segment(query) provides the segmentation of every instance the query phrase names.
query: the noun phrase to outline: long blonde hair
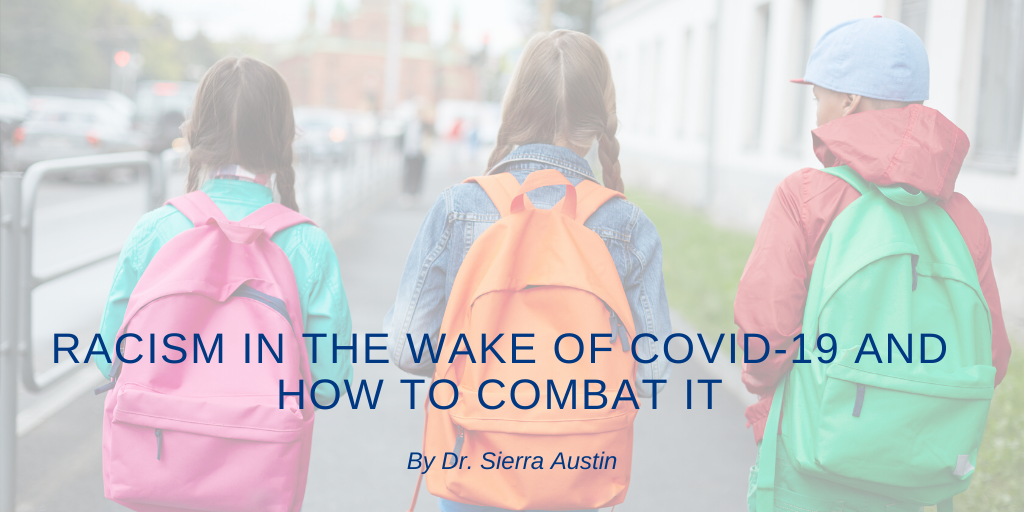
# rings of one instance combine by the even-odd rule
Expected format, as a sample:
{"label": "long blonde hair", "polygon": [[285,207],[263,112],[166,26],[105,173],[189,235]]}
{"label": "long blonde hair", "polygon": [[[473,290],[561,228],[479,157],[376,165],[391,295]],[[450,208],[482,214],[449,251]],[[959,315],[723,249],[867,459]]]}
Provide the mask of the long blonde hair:
{"label": "long blonde hair", "polygon": [[502,121],[497,138],[497,144],[489,159],[487,173],[496,172],[495,166],[517,146],[534,143],[567,145],[573,148],[589,148],[596,139],[599,144],[599,157],[602,167],[604,186],[621,192],[623,188],[620,165],[618,160],[619,144],[615,136],[618,125],[615,102],[615,91],[607,56],[595,40],[583,33],[567,30],[557,30],[533,36],[527,44],[515,70],[503,102]]}

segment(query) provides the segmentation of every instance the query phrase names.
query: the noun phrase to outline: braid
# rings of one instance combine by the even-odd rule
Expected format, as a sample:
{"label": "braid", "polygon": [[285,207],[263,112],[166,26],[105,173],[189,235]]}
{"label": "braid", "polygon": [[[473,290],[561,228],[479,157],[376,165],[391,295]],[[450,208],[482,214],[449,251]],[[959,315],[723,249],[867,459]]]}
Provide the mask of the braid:
{"label": "braid", "polygon": [[621,192],[624,188],[620,173],[619,144],[616,138],[617,124],[615,93],[609,62],[601,47],[588,35],[567,30],[556,30],[537,34],[530,38],[520,57],[507,89],[502,107],[501,123],[495,147],[489,158],[487,173],[494,173],[497,165],[517,147],[528,144],[543,144],[561,146],[579,153],[590,149],[596,139],[599,144],[599,156],[603,169],[604,187]]}
{"label": "braid", "polygon": [[296,201],[295,188],[295,172],[293,166],[289,164],[287,168],[281,170],[276,173],[276,177],[275,184],[281,199],[281,204],[297,212],[300,211]]}
{"label": "braid", "polygon": [[604,132],[600,134],[599,145],[599,157],[602,167],[602,180],[605,187],[621,192],[625,191],[621,175],[621,166],[618,159],[620,146],[615,135],[617,128],[617,116],[613,110],[609,116],[607,124]]}
{"label": "braid", "polygon": [[485,170],[485,175],[489,174],[494,167],[499,163],[514,149],[514,145],[507,142],[508,138],[504,124],[499,130],[496,145],[489,158],[487,166]]}
{"label": "braid", "polygon": [[187,177],[187,183],[186,192],[192,192],[197,190],[201,187],[202,167],[196,158],[192,158],[190,154],[189,161],[189,171]]}
{"label": "braid", "polygon": [[253,173],[263,175],[277,172],[274,186],[284,205],[298,212],[295,190],[295,175],[292,144],[295,137],[294,113],[287,85],[279,73],[267,64],[248,57],[227,57],[220,60],[203,76],[194,98],[191,115],[182,126],[183,133],[190,146],[187,190],[191,192],[199,189],[205,176],[204,169],[214,169],[227,165],[237,165]]}

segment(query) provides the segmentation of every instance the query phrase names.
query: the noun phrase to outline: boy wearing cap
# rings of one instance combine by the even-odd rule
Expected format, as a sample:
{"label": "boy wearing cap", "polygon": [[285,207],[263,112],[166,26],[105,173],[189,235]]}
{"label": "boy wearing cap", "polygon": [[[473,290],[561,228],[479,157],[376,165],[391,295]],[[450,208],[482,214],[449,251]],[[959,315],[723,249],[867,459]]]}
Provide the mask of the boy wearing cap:
{"label": "boy wearing cap", "polygon": [[[928,99],[929,79],[928,57],[922,41],[908,27],[892,20],[876,17],[845,22],[829,30],[817,43],[808,62],[804,78],[792,81],[812,86],[817,105],[817,128],[811,131],[815,154],[825,167],[848,165],[865,180],[878,186],[900,185],[912,193],[919,191],[934,199],[955,223],[974,261],[980,286],[991,313],[992,355],[997,385],[1005,375],[1010,349],[992,268],[989,232],[980,214],[965,197],[954,192],[954,184],[970,145],[965,134],[939,112],[922,104]],[[861,194],[844,180],[815,168],[804,168],[786,177],[774,192],[741,279],[734,306],[736,323],[742,333],[757,333],[766,336],[771,346],[765,361],[744,365],[742,379],[748,390],[761,398],[745,412],[757,444],[761,444],[776,385],[794,364],[793,339],[801,333],[804,310],[815,258],[833,220]],[[824,495],[841,494],[836,485],[822,481]],[[822,510],[832,510],[833,503],[822,503]],[[895,505],[877,510],[905,510]],[[784,498],[776,493],[776,504]]]}

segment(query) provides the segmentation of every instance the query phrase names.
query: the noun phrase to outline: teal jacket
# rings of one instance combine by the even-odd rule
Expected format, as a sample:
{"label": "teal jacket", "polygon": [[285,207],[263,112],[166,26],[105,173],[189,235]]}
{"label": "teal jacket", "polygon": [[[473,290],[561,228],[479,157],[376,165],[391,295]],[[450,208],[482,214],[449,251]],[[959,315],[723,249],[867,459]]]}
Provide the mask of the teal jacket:
{"label": "teal jacket", "polygon": [[[278,232],[271,238],[288,257],[294,272],[301,304],[304,332],[337,334],[340,342],[351,339],[352,322],[335,252],[325,232],[312,224],[301,224]],[[130,296],[145,270],[161,247],[178,234],[193,227],[192,223],[172,206],[166,205],[145,214],[138,222],[121,252],[101,323],[100,334],[110,350],[124,319]],[[202,188],[229,220],[240,220],[273,200],[272,190],[257,183],[228,179],[211,179]],[[332,343],[318,343],[317,363],[311,365],[313,380],[332,379],[343,390],[342,380],[351,379],[353,372],[349,351],[339,351],[337,363],[332,363]],[[101,356],[94,360],[104,376],[109,377],[110,364]],[[307,352],[312,362],[312,343],[307,339]]]}

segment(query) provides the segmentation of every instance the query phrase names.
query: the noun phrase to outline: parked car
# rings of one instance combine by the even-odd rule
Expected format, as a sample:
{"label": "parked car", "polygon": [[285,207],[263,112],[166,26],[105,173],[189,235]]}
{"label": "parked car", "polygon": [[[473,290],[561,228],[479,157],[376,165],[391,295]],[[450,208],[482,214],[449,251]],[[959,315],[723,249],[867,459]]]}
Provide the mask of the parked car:
{"label": "parked car", "polygon": [[15,169],[13,158],[13,136],[15,131],[23,122],[29,111],[29,96],[19,81],[11,76],[0,74],[0,171],[6,171]]}
{"label": "parked car", "polygon": [[107,89],[79,88],[47,87],[36,87],[31,90],[33,96],[48,96],[101,101],[108,104],[112,108],[120,113],[130,119],[136,114],[136,105],[130,98],[119,92]]}
{"label": "parked car", "polygon": [[343,168],[352,159],[352,127],[347,115],[342,111],[324,108],[298,107],[294,112],[297,133],[293,148],[296,160],[301,164],[312,165],[325,165],[336,168]]}
{"label": "parked car", "polygon": [[15,165],[17,170],[23,171],[37,161],[52,159],[137,150],[141,149],[138,135],[132,128],[131,117],[126,115],[124,109],[119,109],[102,100],[47,96],[33,96],[30,101],[30,111],[25,121],[15,131],[13,136]]}
{"label": "parked car", "polygon": [[180,127],[185,120],[187,112],[191,107],[198,86],[197,82],[143,81],[137,84],[135,101],[136,105],[135,127],[143,136],[143,146],[152,153],[159,153],[171,147],[174,140],[183,136]]}

